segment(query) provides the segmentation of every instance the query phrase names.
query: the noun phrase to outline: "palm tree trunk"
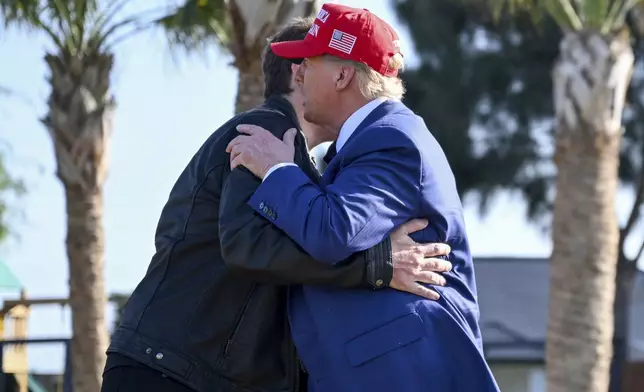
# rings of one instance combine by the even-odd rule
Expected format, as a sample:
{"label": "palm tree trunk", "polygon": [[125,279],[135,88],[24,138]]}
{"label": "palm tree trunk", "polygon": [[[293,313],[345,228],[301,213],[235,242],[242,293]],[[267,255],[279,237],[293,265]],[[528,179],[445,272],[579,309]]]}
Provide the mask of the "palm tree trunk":
{"label": "palm tree trunk", "polygon": [[72,326],[73,334],[71,346],[73,387],[75,392],[96,392],[100,390],[108,338],[105,316],[106,299],[103,276],[104,258],[104,235],[102,223],[103,209],[103,188],[107,171],[107,149],[114,103],[109,91],[109,78],[113,63],[112,55],[99,53],[76,56],[69,53],[57,55],[47,55],[45,59],[50,69],[52,92],[48,101],[50,111],[43,121],[53,140],[57,164],[57,174],[64,187],[67,207],[67,237],[66,242],[69,265],[70,302],[72,313]]}
{"label": "palm tree trunk", "polygon": [[238,114],[260,105],[264,102],[264,85],[263,76],[261,68],[261,52],[257,51],[256,56],[253,56],[251,61],[243,66],[238,66],[238,89],[235,104],[235,113]]}
{"label": "palm tree trunk", "polygon": [[607,392],[609,384],[609,372],[612,353],[613,319],[616,267],[618,256],[619,228],[615,210],[621,133],[621,121],[626,91],[633,68],[633,54],[627,38],[623,34],[604,36],[591,32],[566,33],[560,47],[560,56],[553,71],[555,104],[558,131],[555,160],[558,170],[553,222],[553,251],[551,259],[550,296],[547,348],[548,392]]}
{"label": "palm tree trunk", "polygon": [[108,337],[105,318],[105,309],[106,299],[103,276],[104,256],[104,233],[102,225],[103,209],[103,197],[101,193],[86,192],[78,187],[68,187],[66,191],[68,224],[67,229],[66,247],[69,261],[69,270],[70,302],[72,313],[73,336],[71,350],[73,371],[72,371],[74,391],[100,391],[102,373],[105,362],[105,353],[108,343]]}

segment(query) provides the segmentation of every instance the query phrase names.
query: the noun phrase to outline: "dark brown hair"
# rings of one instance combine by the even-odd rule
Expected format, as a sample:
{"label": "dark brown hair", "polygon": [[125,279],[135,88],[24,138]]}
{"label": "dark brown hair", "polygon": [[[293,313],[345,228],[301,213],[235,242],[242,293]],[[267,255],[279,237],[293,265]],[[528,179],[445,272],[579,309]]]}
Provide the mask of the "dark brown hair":
{"label": "dark brown hair", "polygon": [[284,95],[292,92],[291,83],[292,73],[291,66],[293,61],[276,56],[270,48],[270,43],[286,41],[304,40],[313,23],[313,18],[299,18],[294,20],[281,29],[277,34],[270,39],[263,52],[262,59],[262,69],[265,87],[264,96],[267,98],[272,95]]}

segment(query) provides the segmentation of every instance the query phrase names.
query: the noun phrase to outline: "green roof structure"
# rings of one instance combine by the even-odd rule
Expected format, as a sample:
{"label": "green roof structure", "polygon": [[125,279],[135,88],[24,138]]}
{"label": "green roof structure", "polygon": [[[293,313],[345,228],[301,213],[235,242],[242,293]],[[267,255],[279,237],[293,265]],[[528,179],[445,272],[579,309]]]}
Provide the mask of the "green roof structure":
{"label": "green roof structure", "polygon": [[4,262],[0,261],[0,290],[21,290],[23,287],[20,281],[11,270]]}

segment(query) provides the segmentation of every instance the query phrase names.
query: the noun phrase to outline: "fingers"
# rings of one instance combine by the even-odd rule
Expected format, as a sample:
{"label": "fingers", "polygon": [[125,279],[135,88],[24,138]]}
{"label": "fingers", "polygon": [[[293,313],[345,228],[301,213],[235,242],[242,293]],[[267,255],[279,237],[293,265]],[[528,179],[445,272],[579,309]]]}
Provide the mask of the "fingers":
{"label": "fingers", "polygon": [[444,272],[449,272],[452,268],[452,264],[447,260],[436,258],[425,258],[419,261],[419,268],[421,271]]}
{"label": "fingers", "polygon": [[392,243],[396,243],[400,245],[415,245],[416,243],[408,234],[424,229],[428,225],[428,221],[424,219],[413,219],[403,224],[396,229],[390,236]]}
{"label": "fingers", "polygon": [[428,288],[416,283],[416,284],[412,293],[426,298],[430,300],[434,300],[435,301],[440,299],[440,295],[434,290]]}
{"label": "fingers", "polygon": [[437,300],[441,298],[438,292],[415,282],[407,280],[405,281],[400,281],[392,280],[390,287],[400,291],[402,291],[417,295],[432,300]]}
{"label": "fingers", "polygon": [[[232,163],[235,159],[237,157],[242,153],[236,150],[232,150],[230,153],[230,157],[229,161]],[[231,168],[232,170],[232,167]]]}
{"label": "fingers", "polygon": [[432,285],[441,286],[445,286],[447,282],[445,278],[439,274],[434,272],[426,271],[420,271],[413,274],[413,280],[417,282],[424,283]]}
{"label": "fingers", "polygon": [[292,128],[285,132],[285,133],[283,137],[283,142],[287,145],[293,147],[297,130],[294,128]]}
{"label": "fingers", "polygon": [[260,126],[247,124],[241,124],[236,127],[236,128],[238,132],[244,133],[249,135],[253,135],[259,133],[266,132],[270,133],[270,132]]}
{"label": "fingers", "polygon": [[428,223],[428,220],[424,219],[413,219],[401,225],[399,229],[397,231],[401,229],[405,236],[418,231],[419,231],[427,227]]}
{"label": "fingers", "polygon": [[231,153],[234,148],[239,145],[241,145],[250,140],[250,136],[238,136],[229,142],[229,143],[226,148],[226,153]]}
{"label": "fingers", "polygon": [[241,154],[237,154],[233,157],[231,156],[232,159],[231,160],[230,167],[231,165],[231,170],[234,169],[239,166],[243,166],[243,153],[239,153]]}
{"label": "fingers", "polygon": [[244,152],[248,152],[249,150],[248,146],[245,145],[243,140],[235,142],[228,145],[227,151],[230,155],[229,159],[231,163],[231,169],[234,169],[233,163],[238,165],[240,162],[241,156]]}
{"label": "fingers", "polygon": [[435,243],[429,244],[421,244],[417,250],[423,253],[425,257],[447,256],[451,252],[451,248],[447,244]]}

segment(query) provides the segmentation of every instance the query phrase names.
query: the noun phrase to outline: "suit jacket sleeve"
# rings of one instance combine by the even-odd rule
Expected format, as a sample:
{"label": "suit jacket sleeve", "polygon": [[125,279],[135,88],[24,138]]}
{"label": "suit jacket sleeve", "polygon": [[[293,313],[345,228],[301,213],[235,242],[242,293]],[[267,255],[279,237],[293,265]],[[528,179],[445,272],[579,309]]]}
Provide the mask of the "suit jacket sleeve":
{"label": "suit jacket sleeve", "polygon": [[[271,215],[268,210],[266,218],[257,213],[249,206],[248,201],[260,184],[260,180],[245,168],[237,168],[229,172],[223,185],[220,200],[219,234],[222,256],[228,268],[233,272],[254,280],[278,284],[321,284],[347,288],[358,287],[382,288],[387,286],[393,275],[390,239],[385,238],[369,249],[347,256],[343,262],[333,266],[316,260],[280,229],[270,222]],[[296,163],[301,165],[303,159],[309,160],[308,155],[300,151],[296,156]]]}
{"label": "suit jacket sleeve", "polygon": [[343,147],[358,149],[360,153],[345,154],[349,162],[344,165],[332,183],[323,188],[313,182],[297,167],[284,167],[276,170],[263,181],[248,203],[259,213],[266,216],[264,206],[272,211],[271,221],[286,233],[316,259],[329,263],[337,263],[354,253],[370,248],[386,238],[395,227],[417,216],[421,195],[421,162],[420,153],[412,141],[398,130],[386,128],[364,130],[368,136],[354,141],[351,146]]}

